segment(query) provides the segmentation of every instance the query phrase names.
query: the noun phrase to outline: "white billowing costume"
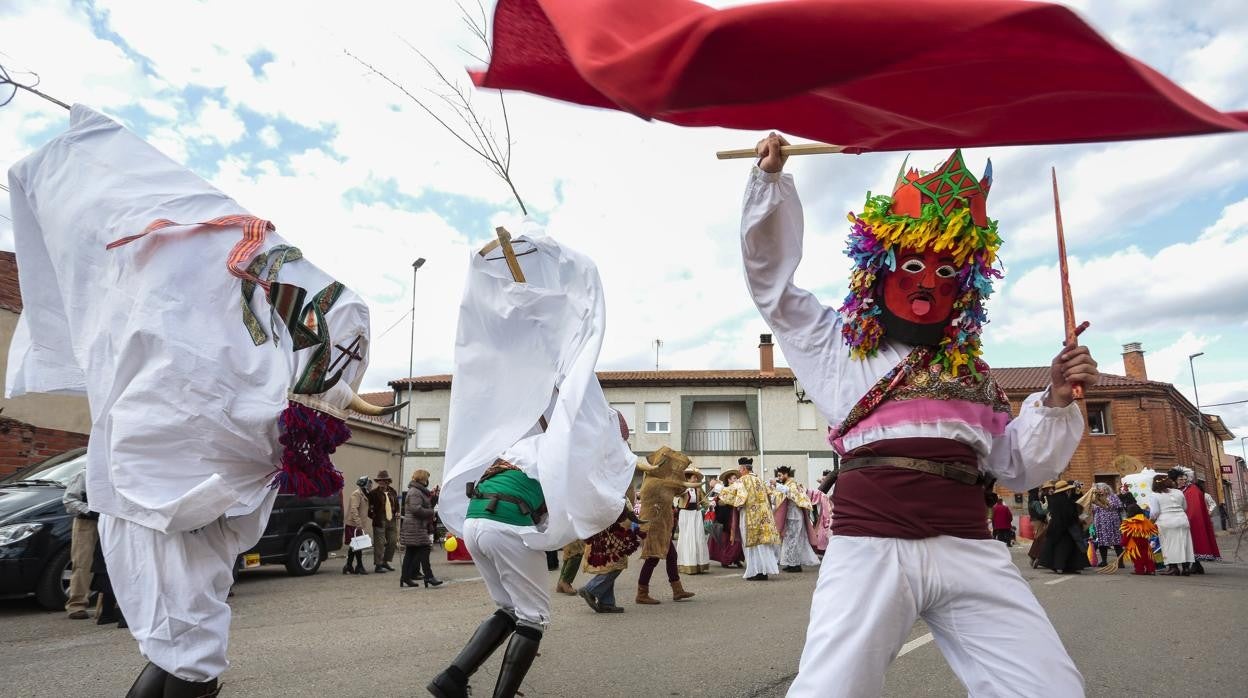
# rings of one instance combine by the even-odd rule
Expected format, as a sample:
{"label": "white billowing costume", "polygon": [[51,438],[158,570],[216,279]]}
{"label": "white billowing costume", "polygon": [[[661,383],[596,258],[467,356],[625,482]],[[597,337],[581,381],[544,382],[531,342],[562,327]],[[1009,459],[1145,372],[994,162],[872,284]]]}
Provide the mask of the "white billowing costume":
{"label": "white billowing costume", "polygon": [[[323,341],[297,351],[287,328],[272,317],[264,288],[258,286],[247,303],[239,279],[227,270],[227,259],[244,234],[240,227],[187,226],[160,230],[111,250],[105,245],[143,231],[157,219],[193,224],[247,212],[238,204],[113,121],[83,106],[72,108],[70,129],[12,167],[9,174],[24,309],[10,350],[7,395],[34,392],[86,393],[93,414],[87,470],[88,501],[101,515],[101,542],[120,606],[145,657],[165,671],[187,681],[211,681],[225,670],[230,608],[225,604],[236,556],[255,544],[264,530],[276,493],[273,483],[282,454],[278,419],[293,398],[338,418],[353,399],[366,365],[369,317],[365,302],[294,252],[274,247],[289,244],[270,230],[256,250],[281,269],[268,279],[301,287],[324,303],[308,317]],[[339,382],[318,393],[291,396],[292,386],[303,376],[322,389],[326,357],[353,343],[359,358],[348,362]]]}
{"label": "white billowing costume", "polygon": [[[598,270],[586,256],[560,245],[527,222],[523,236],[516,238],[516,254],[526,282],[514,281],[500,249],[487,256],[472,254],[458,323],[446,458],[447,465],[439,511],[448,530],[463,537],[498,611],[484,621],[451,665],[431,681],[427,689],[436,696],[464,695],[469,678],[496,649],[510,638],[494,695],[513,695],[531,665],[550,617],[550,588],[544,553],[606,530],[620,517],[637,459],[622,438],[620,416],[610,408],[594,372],[605,329],[605,305]],[[517,519],[513,503],[496,498],[522,497],[531,506]],[[481,476],[501,459],[508,470],[487,480]],[[485,511],[483,493],[488,486],[498,512]],[[465,486],[475,482],[477,496],[470,497]]]}
{"label": "white billowing costume", "polygon": [[[946,659],[973,696],[1013,694],[1021,686],[1046,686],[1051,693],[1072,696],[1084,694],[1081,677],[1031,590],[1014,566],[1005,547],[987,537],[980,508],[977,527],[985,529],[983,539],[945,535],[912,538],[845,535],[834,526],[817,583],[799,673],[788,696],[870,696],[882,693],[885,672],[919,617],[926,621]],[[792,174],[768,174],[754,167],[746,190],[742,218],[742,248],[749,291],[806,392],[830,425],[841,424],[862,397],[911,352],[913,347],[884,336],[875,355],[853,359],[842,338],[842,317],[792,281],[802,256],[803,216]],[[1083,419],[1075,403],[1063,408],[1043,407],[1041,393],[1026,398],[1020,415],[1010,421],[981,406],[955,411],[934,401],[913,400],[886,406],[836,438],[833,445],[843,452],[896,439],[944,439],[971,447],[981,469],[1012,490],[1024,491],[1058,475],[1072,456],[1083,430]],[[848,508],[849,479],[844,472],[836,485],[838,515]],[[925,419],[905,411],[929,409]],[[1008,633],[1001,630],[1002,619],[1008,619]]]}

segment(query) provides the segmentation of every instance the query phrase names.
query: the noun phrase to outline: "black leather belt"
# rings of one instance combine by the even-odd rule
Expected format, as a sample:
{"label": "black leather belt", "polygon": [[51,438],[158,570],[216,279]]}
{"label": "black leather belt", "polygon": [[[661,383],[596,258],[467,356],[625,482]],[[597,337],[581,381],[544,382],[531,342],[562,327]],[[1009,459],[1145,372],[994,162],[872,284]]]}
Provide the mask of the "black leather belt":
{"label": "black leather belt", "polygon": [[969,485],[983,484],[985,480],[984,475],[975,467],[958,463],[946,463],[914,458],[896,457],[861,457],[844,461],[840,467],[840,473],[863,468],[885,466],[907,469],[932,474]]}

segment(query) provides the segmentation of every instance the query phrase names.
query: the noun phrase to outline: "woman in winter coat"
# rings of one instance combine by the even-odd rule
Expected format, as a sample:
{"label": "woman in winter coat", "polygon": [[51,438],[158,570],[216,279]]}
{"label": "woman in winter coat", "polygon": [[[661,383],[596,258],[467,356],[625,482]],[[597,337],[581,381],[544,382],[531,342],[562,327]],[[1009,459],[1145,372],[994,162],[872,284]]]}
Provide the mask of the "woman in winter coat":
{"label": "woman in winter coat", "polygon": [[355,550],[350,548],[351,539],[371,529],[368,519],[368,501],[367,497],[370,481],[365,475],[356,481],[357,488],[349,494],[345,518],[344,543],[347,547],[347,559],[342,574],[354,574],[363,575],[368,574],[363,564],[363,549]]}
{"label": "woman in winter coat", "polygon": [[437,587],[443,583],[434,577],[430,562],[430,554],[433,541],[435,524],[435,510],[440,488],[428,489],[430,473],[424,469],[413,472],[406,495],[400,531],[400,542],[405,548],[400,581],[401,587],[417,585],[416,575],[422,573],[425,587]]}

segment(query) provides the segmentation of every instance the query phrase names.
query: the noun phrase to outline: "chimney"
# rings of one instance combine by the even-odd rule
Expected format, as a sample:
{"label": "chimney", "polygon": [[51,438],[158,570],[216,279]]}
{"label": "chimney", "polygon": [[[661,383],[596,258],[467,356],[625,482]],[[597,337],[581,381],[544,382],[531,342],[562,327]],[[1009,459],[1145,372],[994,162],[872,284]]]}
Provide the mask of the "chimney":
{"label": "chimney", "polygon": [[1126,376],[1133,379],[1145,381],[1148,380],[1147,376],[1143,350],[1140,342],[1132,342],[1124,345],[1122,354]]}
{"label": "chimney", "polygon": [[774,347],[771,334],[760,334],[759,352],[760,364],[760,374],[768,376],[775,375],[774,356]]}

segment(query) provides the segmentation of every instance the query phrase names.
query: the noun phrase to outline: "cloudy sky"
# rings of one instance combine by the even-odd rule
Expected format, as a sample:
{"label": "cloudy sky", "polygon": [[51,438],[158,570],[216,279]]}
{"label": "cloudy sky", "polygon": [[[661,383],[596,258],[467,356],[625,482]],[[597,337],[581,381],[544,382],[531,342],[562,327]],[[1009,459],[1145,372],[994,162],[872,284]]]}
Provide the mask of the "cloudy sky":
{"label": "cloudy sky", "polygon": [[[279,228],[320,266],[362,294],[372,305],[374,347],[367,389],[408,374],[412,259],[428,258],[417,279],[415,375],[450,370],[455,318],[468,255],[489,238],[495,224],[518,221],[519,212],[506,185],[407,98],[345,55],[347,50],[387,72],[414,93],[428,98],[438,79],[409,46],[417,47],[454,80],[479,52],[453,0],[297,4],[189,0],[7,0],[0,4],[0,62],[21,81],[37,70],[47,93],[106,112]],[[991,304],[985,357],[995,366],[1045,365],[1058,348],[1062,334],[1048,169],[1059,169],[1077,314],[1093,323],[1085,339],[1107,372],[1121,372],[1121,345],[1143,341],[1150,379],[1174,382],[1191,399],[1188,354],[1203,351],[1195,366],[1203,405],[1248,398],[1248,134],[1114,144],[969,150],[967,162],[976,171],[991,157],[996,175],[988,212],[1000,220],[1006,276]],[[662,368],[746,368],[757,364],[757,335],[767,330],[749,302],[739,270],[737,219],[748,163],[715,161],[714,150],[752,145],[759,133],[683,129],[516,94],[508,96],[515,181],[531,212],[558,239],[591,255],[601,267],[610,313],[601,369],[653,368],[655,338],[663,339]],[[1248,13],[1235,1],[1087,0],[1071,3],[1102,33],[1218,109],[1248,110]],[[866,190],[887,191],[902,154],[797,157],[790,162],[808,211],[807,260],[797,279],[834,306],[845,293],[845,211],[858,208]],[[0,169],[7,167],[67,127],[65,111],[24,93],[0,111]],[[1248,405],[1214,408],[1240,436],[1248,436]],[[476,93],[476,106],[491,124],[502,127],[495,94]],[[13,249],[7,201],[0,198],[0,248]],[[933,167],[945,153],[913,153],[910,162]]]}

